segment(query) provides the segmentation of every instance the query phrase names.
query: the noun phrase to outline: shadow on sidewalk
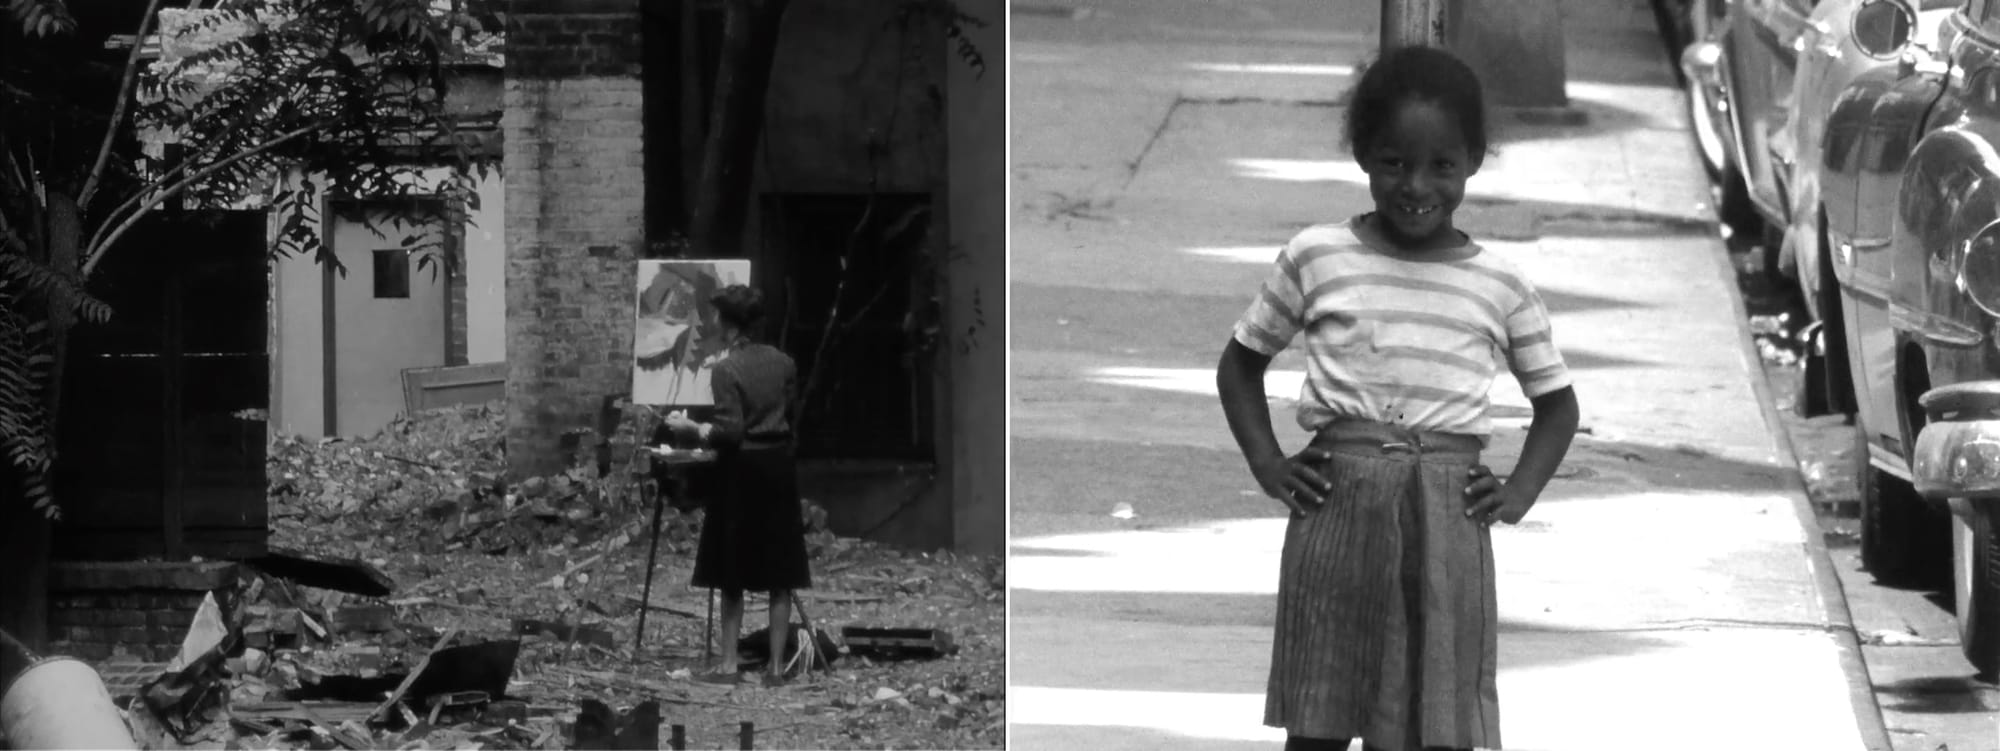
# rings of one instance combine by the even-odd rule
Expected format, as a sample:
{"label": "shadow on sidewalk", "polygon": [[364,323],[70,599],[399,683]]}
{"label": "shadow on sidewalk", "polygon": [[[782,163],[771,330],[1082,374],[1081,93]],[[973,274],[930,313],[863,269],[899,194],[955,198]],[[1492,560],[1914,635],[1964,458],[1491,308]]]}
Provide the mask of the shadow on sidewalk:
{"label": "shadow on sidewalk", "polygon": [[1989,714],[1993,712],[1997,698],[1982,698],[1982,694],[1992,697],[2000,693],[1990,681],[1981,681],[1974,676],[1940,676],[1916,678],[1876,685],[1877,695],[1886,711],[1921,714]]}

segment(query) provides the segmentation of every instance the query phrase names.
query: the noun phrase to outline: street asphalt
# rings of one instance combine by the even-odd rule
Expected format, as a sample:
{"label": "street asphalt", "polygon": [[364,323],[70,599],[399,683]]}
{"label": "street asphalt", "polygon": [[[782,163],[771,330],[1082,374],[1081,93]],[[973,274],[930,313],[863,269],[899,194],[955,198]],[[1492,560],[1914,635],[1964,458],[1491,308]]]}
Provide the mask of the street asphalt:
{"label": "street asphalt", "polygon": [[[1011,29],[1013,146],[1010,749],[1277,748],[1283,733],[1260,726],[1273,616],[1282,507],[1258,493],[1227,432],[1214,393],[1213,368],[1223,342],[1284,240],[1304,226],[1367,210],[1366,181],[1339,144],[1340,95],[1374,45],[1376,2],[1288,0],[1055,0],[1014,6]],[[1725,252],[1709,225],[1708,196],[1665,54],[1643,1],[1567,3],[1569,97],[1588,122],[1571,128],[1508,114],[1497,121],[1497,153],[1471,181],[1459,224],[1525,270],[1551,306],[1556,339],[1574,371],[1585,426],[1563,470],[1525,522],[1494,532],[1500,577],[1502,730],[1508,749],[1886,749],[1835,593],[1786,449],[1775,439]],[[1495,390],[1497,429],[1488,464],[1511,469],[1527,425],[1526,399],[1507,381]],[[1290,352],[1274,361],[1270,388],[1282,442],[1295,449],[1306,440],[1290,420],[1303,362]]]}

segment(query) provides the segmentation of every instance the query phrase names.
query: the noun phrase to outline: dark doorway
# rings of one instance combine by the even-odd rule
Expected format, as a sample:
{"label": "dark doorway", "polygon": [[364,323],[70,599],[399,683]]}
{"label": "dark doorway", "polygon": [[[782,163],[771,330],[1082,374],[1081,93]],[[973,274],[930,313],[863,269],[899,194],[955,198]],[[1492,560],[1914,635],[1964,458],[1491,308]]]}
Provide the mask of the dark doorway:
{"label": "dark doorway", "polygon": [[157,556],[237,558],[262,554],[267,534],[265,459],[270,370],[267,349],[268,276],[263,212],[187,212],[159,217],[107,257],[91,282],[91,291],[115,310],[108,324],[79,324],[70,340],[55,482],[64,506],[64,521],[56,528],[58,557],[112,560]]}

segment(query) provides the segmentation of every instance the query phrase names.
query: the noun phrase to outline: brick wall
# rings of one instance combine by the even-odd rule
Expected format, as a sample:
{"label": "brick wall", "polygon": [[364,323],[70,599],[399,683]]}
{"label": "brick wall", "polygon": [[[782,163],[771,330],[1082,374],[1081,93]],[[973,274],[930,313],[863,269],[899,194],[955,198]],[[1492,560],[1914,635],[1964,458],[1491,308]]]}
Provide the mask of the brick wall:
{"label": "brick wall", "polygon": [[237,583],[238,566],[227,563],[137,563],[78,562],[55,564],[50,578],[49,654],[66,655],[89,660],[103,660],[119,650],[144,660],[163,661],[174,657],[207,592],[216,592],[219,605],[228,609]]}
{"label": "brick wall", "polygon": [[635,276],[644,236],[644,172],[639,0],[511,0],[503,124],[505,185],[508,441],[510,463],[517,474],[544,474],[560,468],[559,440],[564,430],[590,425],[604,396],[629,392]]}

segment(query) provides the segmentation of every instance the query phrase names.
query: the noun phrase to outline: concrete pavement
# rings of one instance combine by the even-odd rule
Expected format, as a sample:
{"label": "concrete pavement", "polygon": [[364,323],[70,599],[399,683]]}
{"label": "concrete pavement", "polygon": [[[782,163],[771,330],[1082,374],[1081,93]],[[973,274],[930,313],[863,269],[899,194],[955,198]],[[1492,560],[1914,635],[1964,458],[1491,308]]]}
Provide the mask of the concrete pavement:
{"label": "concrete pavement", "polygon": [[[1339,97],[1374,40],[1373,2],[1111,0],[1016,8],[1013,20],[1012,453],[1010,748],[1275,748],[1283,734],[1260,726],[1282,516],[1256,489],[1224,426],[1212,389],[1215,356],[1281,243],[1304,225],[1367,209],[1365,180],[1338,144]],[[1643,2],[1572,2],[1569,94],[1590,123],[1569,129],[1502,119],[1497,154],[1472,181],[1460,224],[1526,270],[1552,306],[1556,338],[1575,370],[1585,429],[1558,479],[1524,524],[1495,531],[1502,622],[1500,682],[1503,736],[1511,749],[1750,748],[1859,749],[1873,720],[1851,702],[1834,617],[1821,605],[1795,478],[1764,419],[1735,292],[1718,239],[1705,227],[1707,194],[1668,67]],[[1511,468],[1527,423],[1526,402],[1511,384],[1500,385],[1492,466]],[[1282,441],[1295,449],[1306,437],[1289,426],[1302,363],[1290,352],[1274,362],[1270,388]],[[1109,516],[1117,502],[1133,504],[1135,519]]]}

